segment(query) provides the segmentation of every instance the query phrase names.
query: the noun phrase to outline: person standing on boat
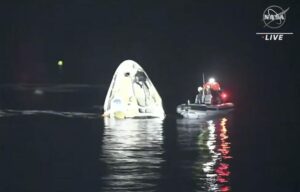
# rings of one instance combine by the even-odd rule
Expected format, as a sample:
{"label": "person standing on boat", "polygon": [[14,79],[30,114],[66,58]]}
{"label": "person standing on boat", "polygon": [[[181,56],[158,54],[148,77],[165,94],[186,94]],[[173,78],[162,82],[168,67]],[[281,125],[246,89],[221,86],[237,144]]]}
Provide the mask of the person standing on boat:
{"label": "person standing on boat", "polygon": [[210,78],[208,82],[203,86],[205,90],[206,94],[205,92],[204,103],[207,104],[213,104],[213,105],[217,104],[221,104],[222,102],[221,95],[221,91],[220,84],[217,82],[216,82],[214,78]]}
{"label": "person standing on boat", "polygon": [[198,88],[198,94],[197,94],[195,99],[195,103],[200,104],[202,103],[202,99],[204,92],[203,88],[200,86]]}

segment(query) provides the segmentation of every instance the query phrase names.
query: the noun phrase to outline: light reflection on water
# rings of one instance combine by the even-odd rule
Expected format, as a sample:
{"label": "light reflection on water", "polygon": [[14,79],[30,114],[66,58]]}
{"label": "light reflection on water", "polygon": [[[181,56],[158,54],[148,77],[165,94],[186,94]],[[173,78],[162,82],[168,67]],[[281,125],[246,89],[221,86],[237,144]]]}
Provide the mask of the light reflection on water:
{"label": "light reflection on water", "polygon": [[[165,121],[160,119],[132,119],[122,120],[104,119],[104,128],[100,138],[101,148],[100,156],[101,168],[100,179],[101,191],[230,191],[230,163],[231,155],[230,148],[231,146],[228,132],[231,128],[227,126],[231,118],[222,118],[211,120],[205,120],[173,119],[167,118]],[[0,110],[0,118],[5,118],[13,116],[31,116],[37,118],[41,115],[67,117],[69,120],[73,118],[78,121],[85,120],[98,120],[98,114],[78,112],[65,112],[46,110]]]}
{"label": "light reflection on water", "polygon": [[103,191],[167,191],[171,190],[182,191],[230,191],[230,150],[230,144],[228,134],[227,125],[228,119],[224,118],[205,121],[197,120],[177,119],[175,126],[166,125],[163,120],[155,119],[138,119],[118,120],[104,119],[105,128],[103,137],[102,150],[100,160],[106,164],[107,170],[102,179],[104,182]]}
{"label": "light reflection on water", "polygon": [[108,167],[108,174],[103,178],[105,181],[104,191],[116,191],[120,190],[133,191],[155,191],[155,185],[160,178],[160,167],[163,160],[162,155],[163,151],[162,146],[163,139],[162,138],[162,120],[158,119],[135,119],[119,120],[105,119],[105,128],[102,148],[103,152],[100,159],[105,162]]}
{"label": "light reflection on water", "polygon": [[181,120],[177,120],[177,127],[181,146],[183,146],[182,150],[190,150],[190,146],[184,146],[187,143],[195,142],[193,144],[195,149],[193,151],[198,157],[194,159],[194,163],[190,162],[191,167],[188,168],[193,172],[193,179],[196,184],[197,191],[230,191],[230,180],[229,182],[230,174],[230,165],[228,162],[231,157],[230,154],[230,142],[228,141],[227,126],[226,122],[229,120],[225,118],[220,118],[222,119],[211,120],[204,122],[200,122],[196,120],[191,121],[183,119]]}

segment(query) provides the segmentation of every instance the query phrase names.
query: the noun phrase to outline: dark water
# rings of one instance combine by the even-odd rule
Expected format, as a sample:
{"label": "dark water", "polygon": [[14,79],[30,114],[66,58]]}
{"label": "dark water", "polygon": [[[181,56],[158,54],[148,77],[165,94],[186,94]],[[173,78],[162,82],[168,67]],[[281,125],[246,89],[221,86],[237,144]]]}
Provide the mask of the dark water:
{"label": "dark water", "polygon": [[299,124],[283,118],[278,120],[264,116],[253,109],[246,112],[237,108],[233,114],[204,120],[189,120],[183,119],[170,112],[164,120],[158,119],[136,119],[120,120],[104,119],[100,118],[101,105],[104,100],[105,90],[102,86],[79,85],[53,85],[49,86],[35,85],[8,85],[1,88],[0,134],[1,180],[0,191],[136,191],[299,191],[299,164],[297,135],[293,134]]}

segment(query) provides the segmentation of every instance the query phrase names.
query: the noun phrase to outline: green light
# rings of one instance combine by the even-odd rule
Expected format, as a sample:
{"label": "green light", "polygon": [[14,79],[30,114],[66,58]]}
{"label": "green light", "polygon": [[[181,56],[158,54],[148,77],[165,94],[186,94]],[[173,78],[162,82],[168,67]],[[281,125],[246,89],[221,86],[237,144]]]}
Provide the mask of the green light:
{"label": "green light", "polygon": [[63,61],[61,60],[59,60],[57,64],[59,65],[57,66],[63,66]]}

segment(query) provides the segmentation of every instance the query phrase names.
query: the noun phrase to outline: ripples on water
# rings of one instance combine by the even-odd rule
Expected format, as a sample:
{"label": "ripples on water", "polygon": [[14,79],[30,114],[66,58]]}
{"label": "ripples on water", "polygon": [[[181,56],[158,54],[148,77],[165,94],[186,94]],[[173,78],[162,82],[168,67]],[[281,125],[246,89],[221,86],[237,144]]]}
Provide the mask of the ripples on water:
{"label": "ripples on water", "polygon": [[[103,177],[104,183],[103,191],[167,191],[171,190],[182,191],[188,190],[197,191],[229,191],[230,189],[230,157],[230,144],[227,132],[227,123],[228,119],[222,117],[221,119],[205,121],[180,119],[176,120],[176,127],[165,126],[162,120],[156,119],[133,119],[121,121],[109,119],[105,119],[105,128],[102,148],[103,152],[99,160],[105,162],[108,168],[108,174]],[[169,133],[164,133],[164,129],[177,129],[175,134]],[[166,144],[166,139],[171,139],[174,145],[172,146]]]}
{"label": "ripples on water", "polygon": [[161,177],[160,172],[161,165],[164,160],[162,156],[163,152],[162,143],[163,143],[162,130],[162,120],[156,119],[130,119],[122,121],[117,121],[110,119],[105,119],[105,128],[102,147],[103,153],[100,158],[107,164],[109,170],[109,174],[103,178],[106,182],[105,189],[104,191],[116,191],[120,190],[137,191],[151,191],[155,189],[155,185]]}
{"label": "ripples on water", "polygon": [[65,117],[72,118],[83,118],[94,119],[99,117],[99,114],[92,113],[78,112],[68,112],[49,110],[18,110],[8,109],[6,110],[0,110],[0,117],[19,116],[24,115],[22,116],[31,115],[53,115]]}
{"label": "ripples on water", "polygon": [[[101,165],[101,175],[99,179],[100,190],[109,192],[118,191],[230,191],[230,162],[231,158],[230,147],[230,143],[228,133],[228,121],[231,120],[224,117],[218,119],[205,121],[199,120],[178,119],[168,118],[164,120],[160,119],[131,119],[123,120],[103,119],[104,127],[99,127],[103,132],[99,139],[102,146],[99,146],[100,152],[98,161]],[[38,117],[42,115],[60,116],[66,118],[87,119],[93,119],[98,121],[99,114],[94,113],[72,112],[68,112],[29,110],[0,110],[0,118],[4,118],[14,116],[27,116]]]}
{"label": "ripples on water", "polygon": [[203,122],[195,120],[191,120],[183,119],[177,120],[178,142],[181,147],[181,149],[184,153],[188,153],[195,158],[191,158],[187,157],[182,159],[187,162],[185,168],[187,172],[191,172],[191,178],[195,185],[196,191],[230,191],[230,185],[229,181],[230,171],[229,161],[231,157],[230,154],[230,144],[228,140],[227,128],[227,124],[228,119],[224,118],[220,118],[222,119],[210,120]]}

